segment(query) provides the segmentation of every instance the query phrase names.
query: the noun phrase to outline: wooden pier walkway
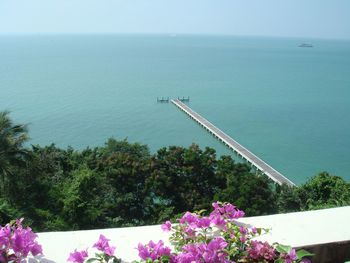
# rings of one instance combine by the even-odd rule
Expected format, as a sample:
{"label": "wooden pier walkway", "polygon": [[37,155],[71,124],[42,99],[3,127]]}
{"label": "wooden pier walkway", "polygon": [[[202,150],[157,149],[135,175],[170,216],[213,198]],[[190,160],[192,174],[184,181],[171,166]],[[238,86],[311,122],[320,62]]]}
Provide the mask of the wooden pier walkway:
{"label": "wooden pier walkway", "polygon": [[173,99],[170,101],[187,114],[194,120],[211,133],[245,160],[252,165],[258,170],[265,174],[274,181],[279,184],[286,184],[290,186],[294,186],[295,184],[265,162],[247,149],[218,128],[210,122],[194,111],[188,106],[179,100],[177,99]]}

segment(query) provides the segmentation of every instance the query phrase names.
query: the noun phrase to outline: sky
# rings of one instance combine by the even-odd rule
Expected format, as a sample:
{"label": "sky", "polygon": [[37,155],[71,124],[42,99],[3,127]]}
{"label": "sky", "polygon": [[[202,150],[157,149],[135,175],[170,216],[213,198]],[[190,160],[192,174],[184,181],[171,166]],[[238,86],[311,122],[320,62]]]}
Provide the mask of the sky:
{"label": "sky", "polygon": [[350,39],[350,0],[0,0],[0,34],[39,34],[52,33],[56,34],[115,33],[154,33],[177,34],[207,34],[230,35],[324,38]]}

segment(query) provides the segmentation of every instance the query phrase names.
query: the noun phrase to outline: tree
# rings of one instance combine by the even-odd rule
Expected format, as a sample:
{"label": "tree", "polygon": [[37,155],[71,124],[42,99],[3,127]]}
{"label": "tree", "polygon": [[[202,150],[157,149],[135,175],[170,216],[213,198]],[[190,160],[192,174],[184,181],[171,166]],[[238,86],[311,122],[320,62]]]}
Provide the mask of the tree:
{"label": "tree", "polygon": [[[147,180],[146,185],[149,192],[153,194],[153,198],[155,203],[155,207],[164,211],[168,214],[173,212],[173,215],[187,211],[194,210],[208,209],[213,199],[213,195],[220,190],[221,181],[216,179],[216,167],[217,163],[215,150],[208,148],[201,150],[198,145],[194,144],[187,148],[172,146],[168,148],[159,149],[156,155],[152,157],[151,164],[151,175]],[[159,221],[163,215],[154,221]]]}
{"label": "tree", "polygon": [[77,170],[79,166],[75,164],[75,159],[70,148],[63,150],[52,145],[46,147],[34,146],[29,151],[30,158],[25,167],[20,169],[15,170],[16,180],[11,180],[11,190],[7,195],[7,199],[10,200],[12,205],[17,205],[20,210],[27,221],[32,221],[31,225],[34,229],[43,231],[58,230],[65,230],[70,229],[69,225],[65,223],[61,215],[63,205],[62,198],[64,194],[62,190],[64,183],[70,179],[71,171]]}
{"label": "tree", "polygon": [[325,208],[336,207],[350,205],[350,184],[348,183],[341,177],[332,175],[326,172],[322,172],[305,183],[297,187],[289,188],[281,188],[279,192],[278,204],[280,212],[303,211]]}
{"label": "tree", "polygon": [[222,191],[215,195],[215,200],[219,200],[225,202],[229,202],[236,205],[240,209],[244,210],[247,216],[253,216],[271,214],[275,213],[277,209],[275,203],[276,199],[275,192],[275,185],[270,179],[265,176],[259,176],[249,172],[250,170],[248,166],[243,164],[229,165],[229,160],[225,157],[219,166],[221,169],[221,173],[226,175],[226,186]]}
{"label": "tree", "polygon": [[144,224],[149,214],[150,200],[150,195],[146,193],[145,185],[145,181],[149,174],[150,161],[148,147],[144,145],[128,143],[126,140],[121,141],[117,141],[113,139],[109,139],[105,146],[99,148],[100,157],[98,159],[96,170],[104,176],[105,183],[111,188],[106,196],[108,207],[106,217],[110,226],[121,226],[140,225]]}
{"label": "tree", "polygon": [[142,145],[138,143],[129,143],[126,139],[119,141],[118,141],[113,138],[109,138],[105,144],[105,147],[100,147],[100,151],[102,154],[102,156],[108,156],[113,153],[127,154],[135,158],[142,159],[148,159],[150,156],[149,150],[147,145]]}
{"label": "tree", "polygon": [[279,213],[296,212],[301,210],[301,203],[302,203],[300,199],[298,187],[292,187],[288,185],[284,184],[282,185],[277,187],[276,191],[277,193],[277,204],[276,202],[277,208]]}
{"label": "tree", "polygon": [[74,171],[72,175],[72,179],[67,180],[63,185],[63,189],[62,201],[63,203],[62,216],[70,226],[70,228],[77,229],[101,228],[105,227],[106,201],[106,195],[108,192],[105,187],[104,178],[100,174],[90,170],[89,168],[82,166],[82,167]]}
{"label": "tree", "polygon": [[303,185],[299,187],[298,191],[301,201],[301,210],[309,210],[321,208],[342,206],[350,204],[350,184],[345,181],[341,177],[332,175],[326,172],[323,172],[318,175],[312,178],[307,182]]}
{"label": "tree", "polygon": [[0,113],[0,188],[2,193],[6,195],[9,190],[10,186],[9,184],[11,179],[15,179],[9,177],[14,176],[14,169],[25,165],[25,159],[28,155],[28,151],[22,146],[28,139],[27,130],[27,126],[22,124],[14,124],[8,115],[10,112],[4,111]]}

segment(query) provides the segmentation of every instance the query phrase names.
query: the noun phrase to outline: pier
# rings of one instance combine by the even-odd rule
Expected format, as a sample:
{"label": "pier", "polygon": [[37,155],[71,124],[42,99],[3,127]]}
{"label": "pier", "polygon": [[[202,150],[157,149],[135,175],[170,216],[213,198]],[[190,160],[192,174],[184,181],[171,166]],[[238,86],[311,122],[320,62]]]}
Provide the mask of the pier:
{"label": "pier", "polygon": [[182,98],[178,97],[178,100],[182,102],[189,102],[190,101],[190,97],[189,96],[186,98],[183,96]]}
{"label": "pier", "polygon": [[157,102],[164,103],[168,103],[169,101],[169,97],[166,98],[162,97],[161,98],[157,97]]}
{"label": "pier", "polygon": [[199,114],[194,111],[188,106],[179,100],[177,99],[172,99],[171,102],[183,111],[204,128],[231,149],[239,155],[245,160],[253,166],[259,171],[266,175],[270,178],[275,182],[281,185],[286,184],[290,186],[294,186],[295,184],[265,162],[229,136]]}

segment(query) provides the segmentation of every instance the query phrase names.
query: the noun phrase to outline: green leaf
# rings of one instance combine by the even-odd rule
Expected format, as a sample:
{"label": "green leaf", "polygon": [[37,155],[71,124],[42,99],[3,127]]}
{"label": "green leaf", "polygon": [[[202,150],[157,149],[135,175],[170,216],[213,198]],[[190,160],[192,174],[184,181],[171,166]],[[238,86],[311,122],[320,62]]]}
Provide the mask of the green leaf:
{"label": "green leaf", "polygon": [[299,250],[296,252],[297,256],[298,259],[302,259],[303,257],[307,257],[315,255],[303,249],[302,249],[300,250]]}
{"label": "green leaf", "polygon": [[96,258],[92,258],[88,259],[85,263],[91,263],[99,260]]}
{"label": "green leaf", "polygon": [[291,246],[287,246],[280,244],[279,243],[276,247],[276,250],[280,253],[289,253],[291,249]]}
{"label": "green leaf", "polygon": [[207,211],[206,209],[201,209],[203,210],[195,211],[196,214],[201,215]]}
{"label": "green leaf", "polygon": [[10,226],[14,226],[16,224],[16,220],[14,219],[10,221],[9,224]]}
{"label": "green leaf", "polygon": [[261,235],[262,231],[262,228],[257,228],[257,231],[258,235]]}

